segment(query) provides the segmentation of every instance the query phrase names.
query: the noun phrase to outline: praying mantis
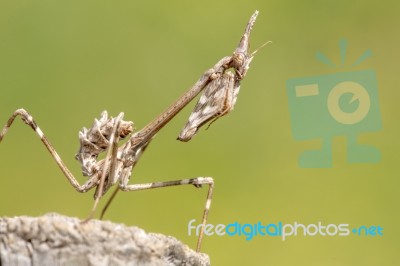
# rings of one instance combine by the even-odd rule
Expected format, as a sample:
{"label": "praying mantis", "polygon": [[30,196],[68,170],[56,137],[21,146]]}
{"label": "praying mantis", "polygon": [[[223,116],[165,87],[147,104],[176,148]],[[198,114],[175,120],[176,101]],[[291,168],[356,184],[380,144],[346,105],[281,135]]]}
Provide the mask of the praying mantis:
{"label": "praying mantis", "polygon": [[[207,220],[213,193],[214,181],[212,177],[199,177],[188,179],[138,184],[129,184],[132,171],[149,144],[159,130],[169,122],[190,102],[201,92],[203,92],[198,101],[185,126],[179,135],[178,140],[187,142],[197,133],[199,128],[209,122],[211,123],[232,111],[236,102],[240,87],[240,83],[245,77],[256,52],[249,53],[249,40],[251,31],[258,15],[256,10],[248,22],[244,33],[237,47],[232,55],[224,57],[211,68],[207,70],[191,88],[174,103],[141,130],[134,132],[134,122],[123,120],[124,116],[122,112],[117,117],[109,117],[107,111],[103,111],[99,119],[95,119],[92,127],[82,129],[79,133],[80,148],[75,158],[81,164],[82,174],[89,179],[81,185],[65,164],[31,115],[24,109],[17,109],[8,120],[0,134],[1,143],[16,117],[20,116],[23,122],[31,127],[36,133],[72,186],[79,192],[87,192],[95,187],[94,204],[87,221],[92,218],[100,199],[112,186],[117,184],[117,188],[103,210],[101,217],[118,191],[133,191],[183,185],[193,185],[197,187],[208,184],[208,191],[202,221],[203,228],[200,232],[196,250],[200,251],[204,230]],[[98,156],[103,152],[107,153],[104,159],[99,160]],[[120,141],[128,139],[125,143],[119,146]]]}

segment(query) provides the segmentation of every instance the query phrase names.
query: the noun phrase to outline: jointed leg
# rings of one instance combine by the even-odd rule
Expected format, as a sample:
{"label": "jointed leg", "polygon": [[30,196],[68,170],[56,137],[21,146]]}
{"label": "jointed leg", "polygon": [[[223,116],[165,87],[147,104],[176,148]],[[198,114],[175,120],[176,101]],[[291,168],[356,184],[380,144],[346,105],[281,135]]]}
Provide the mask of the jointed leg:
{"label": "jointed leg", "polygon": [[159,182],[139,184],[135,184],[129,185],[121,183],[119,188],[124,191],[132,191],[148,189],[167,187],[171,186],[186,185],[193,185],[199,188],[203,185],[209,185],[205,207],[202,220],[202,225],[199,237],[198,239],[196,251],[199,252],[201,247],[201,244],[204,233],[204,229],[206,225],[209,211],[211,204],[213,192],[214,184],[213,178],[209,177],[198,177],[198,178],[178,180],[172,181]]}
{"label": "jointed leg", "polygon": [[53,147],[45,136],[32,117],[26,110],[22,109],[17,109],[9,119],[4,127],[0,133],[0,142],[1,142],[11,126],[16,117],[19,115],[25,124],[29,125],[36,133],[39,137],[50,153],[63,173],[74,188],[79,192],[86,192],[97,185],[98,175],[93,176],[86,182],[81,186],[76,179],[67,167]]}
{"label": "jointed leg", "polygon": [[108,208],[111,204],[118,192],[119,190],[120,192],[120,188],[117,186],[114,191],[110,198],[109,198],[107,202],[103,208],[100,215],[99,220],[102,220]]}
{"label": "jointed leg", "polygon": [[100,199],[102,197],[106,176],[108,175],[109,180],[112,180],[114,177],[117,169],[115,168],[117,159],[119,137],[118,130],[124,114],[121,112],[115,120],[110,138],[106,156],[104,160],[104,164],[99,184],[95,194],[95,201],[91,211],[87,218],[82,222],[86,222],[92,219]]}

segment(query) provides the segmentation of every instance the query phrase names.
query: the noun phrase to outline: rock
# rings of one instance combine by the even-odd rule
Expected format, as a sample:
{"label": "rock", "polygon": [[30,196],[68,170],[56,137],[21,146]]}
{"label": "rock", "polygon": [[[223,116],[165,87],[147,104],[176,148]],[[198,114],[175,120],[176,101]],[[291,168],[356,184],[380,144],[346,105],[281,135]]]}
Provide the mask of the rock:
{"label": "rock", "polygon": [[148,233],[137,227],[131,227],[106,221],[94,220],[83,223],[77,218],[68,217],[53,213],[38,217],[29,217],[25,216],[9,218],[8,217],[0,218],[0,265],[4,266],[45,265],[94,265],[98,266],[107,265],[210,265],[208,255],[194,251],[184,244],[172,237],[159,234]]}

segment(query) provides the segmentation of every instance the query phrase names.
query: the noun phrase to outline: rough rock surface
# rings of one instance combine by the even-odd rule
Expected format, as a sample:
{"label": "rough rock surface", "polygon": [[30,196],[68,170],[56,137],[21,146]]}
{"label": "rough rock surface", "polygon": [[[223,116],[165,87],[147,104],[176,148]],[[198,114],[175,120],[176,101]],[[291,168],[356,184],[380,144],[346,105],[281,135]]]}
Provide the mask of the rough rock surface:
{"label": "rough rock surface", "polygon": [[198,253],[190,249],[175,238],[159,234],[147,233],[138,227],[128,227],[122,224],[117,224],[106,221],[92,220],[86,223],[81,223],[81,220],[56,214],[49,214],[39,217],[29,217],[25,216],[9,218],[5,217],[0,218],[0,266],[17,265],[21,266],[28,265],[125,265],[210,265],[209,258],[206,254]]}

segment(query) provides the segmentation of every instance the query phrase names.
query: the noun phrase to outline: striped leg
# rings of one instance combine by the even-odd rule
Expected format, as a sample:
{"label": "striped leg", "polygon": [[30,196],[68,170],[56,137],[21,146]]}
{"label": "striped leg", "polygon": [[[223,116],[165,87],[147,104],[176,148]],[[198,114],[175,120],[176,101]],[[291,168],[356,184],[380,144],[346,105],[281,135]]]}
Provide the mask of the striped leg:
{"label": "striped leg", "polygon": [[113,180],[115,176],[117,171],[116,167],[118,148],[118,144],[119,138],[118,129],[122,120],[124,113],[120,113],[115,120],[112,131],[106,156],[104,160],[104,165],[101,172],[102,172],[101,176],[95,195],[95,201],[91,211],[87,218],[82,222],[85,223],[92,219],[96,210],[98,204],[103,194],[106,176],[111,180]]}
{"label": "striped leg", "polygon": [[161,182],[157,182],[140,184],[134,184],[130,185],[126,184],[127,180],[120,183],[119,188],[124,191],[133,191],[149,189],[167,187],[171,186],[188,185],[193,185],[198,188],[202,187],[202,185],[209,185],[205,207],[202,219],[202,225],[198,240],[197,245],[196,251],[199,252],[200,250],[203,237],[204,233],[204,229],[206,225],[209,211],[211,204],[213,192],[214,184],[213,178],[209,177],[198,177],[198,178],[178,180]]}
{"label": "striped leg", "polygon": [[0,144],[16,117],[19,115],[25,124],[29,125],[36,133],[39,137],[50,153],[63,173],[71,184],[77,191],[82,193],[86,192],[96,186],[99,178],[98,174],[93,175],[92,177],[81,186],[76,179],[67,167],[60,157],[36,123],[33,118],[26,110],[22,109],[17,109],[9,119],[4,127],[0,133]]}

